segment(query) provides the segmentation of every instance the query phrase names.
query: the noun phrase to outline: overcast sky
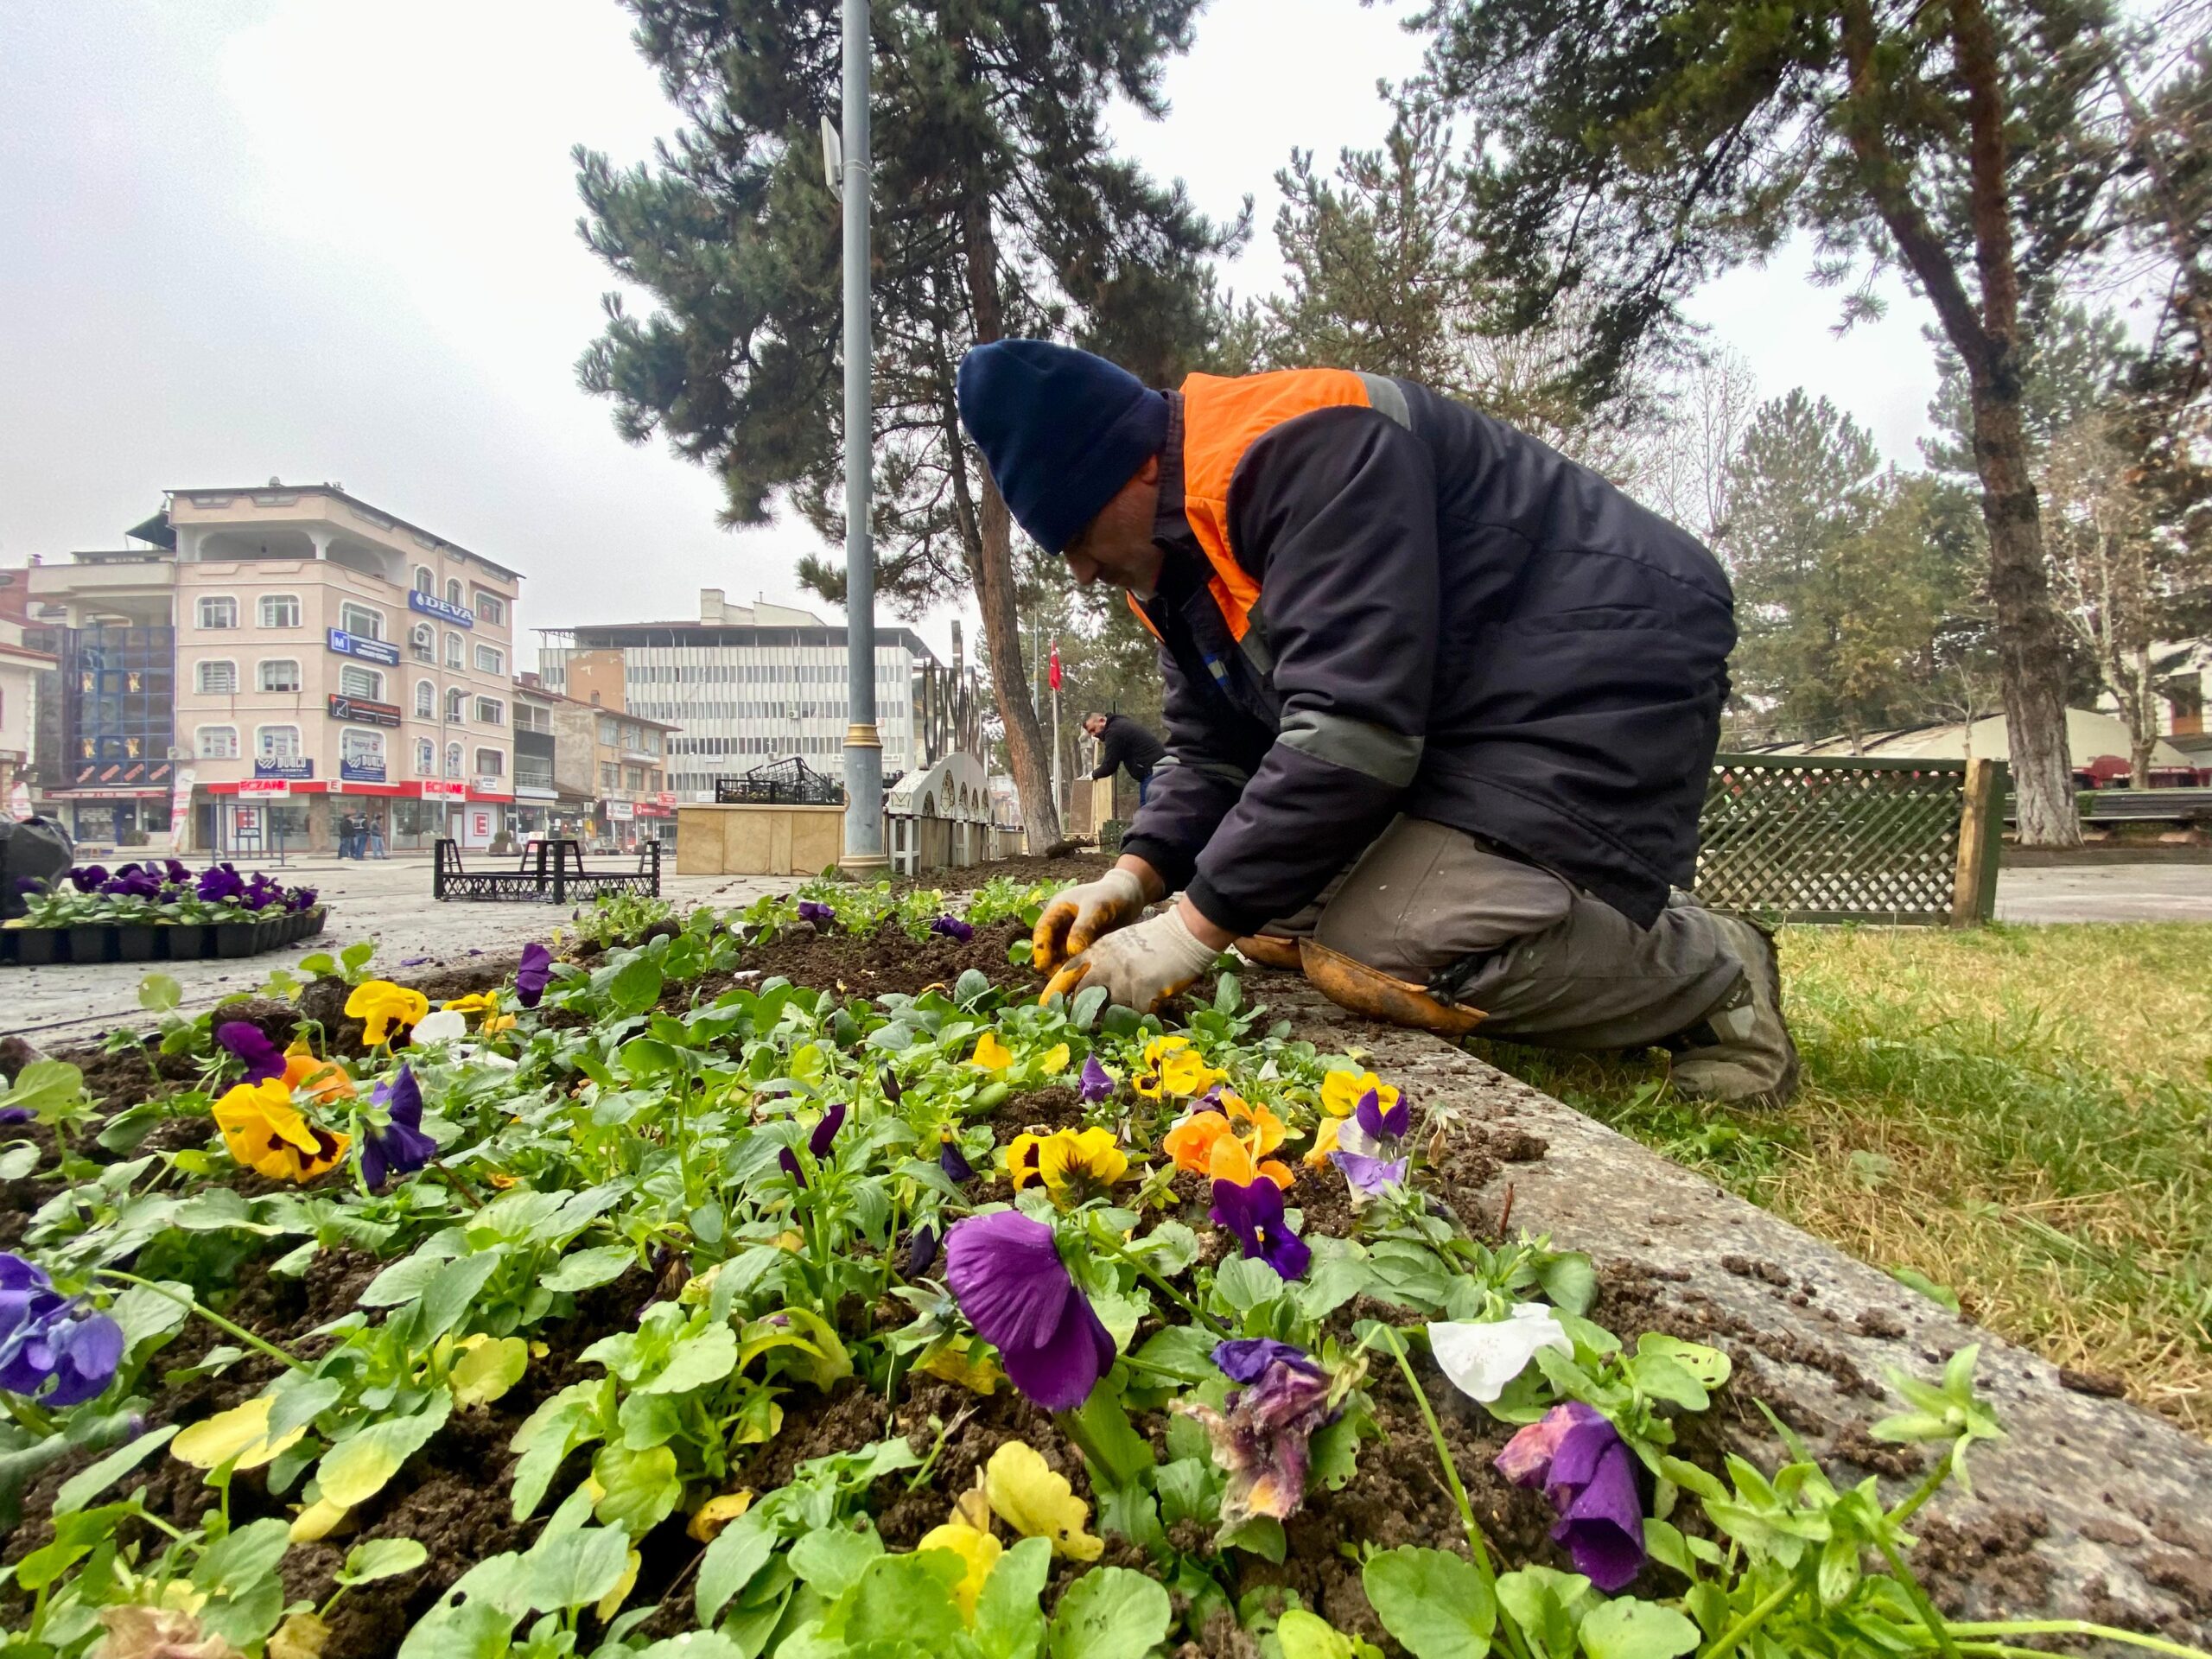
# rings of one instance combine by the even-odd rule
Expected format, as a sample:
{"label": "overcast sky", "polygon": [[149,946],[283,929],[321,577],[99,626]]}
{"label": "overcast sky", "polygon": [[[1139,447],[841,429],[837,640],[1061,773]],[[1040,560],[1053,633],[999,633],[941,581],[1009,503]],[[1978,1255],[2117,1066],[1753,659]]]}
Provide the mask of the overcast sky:
{"label": "overcast sky", "polygon": [[[606,405],[575,388],[573,360],[597,331],[607,273],[577,240],[570,146],[580,142],[632,162],[673,121],[611,0],[4,0],[0,18],[0,565],[118,543],[168,488],[325,480],[525,573],[522,626],[694,615],[698,587],[803,603],[791,567],[814,538],[800,524],[734,536],[718,528],[712,478],[658,447],[634,449],[615,436]],[[1391,11],[1345,0],[1211,0],[1191,54],[1168,69],[1169,119],[1120,121],[1122,142],[1153,171],[1185,178],[1201,208],[1227,215],[1251,192],[1260,233],[1228,281],[1248,295],[1277,282],[1273,175],[1293,148],[1375,144],[1388,124],[1374,82],[1410,73],[1420,54]],[[1857,414],[1894,458],[1910,461],[1933,380],[1918,303],[1900,295],[1884,322],[1834,340],[1835,296],[1808,288],[1802,257],[1730,276],[1699,298],[1697,312],[1754,363],[1764,394],[1802,383]],[[944,617],[923,630],[943,649]]]}

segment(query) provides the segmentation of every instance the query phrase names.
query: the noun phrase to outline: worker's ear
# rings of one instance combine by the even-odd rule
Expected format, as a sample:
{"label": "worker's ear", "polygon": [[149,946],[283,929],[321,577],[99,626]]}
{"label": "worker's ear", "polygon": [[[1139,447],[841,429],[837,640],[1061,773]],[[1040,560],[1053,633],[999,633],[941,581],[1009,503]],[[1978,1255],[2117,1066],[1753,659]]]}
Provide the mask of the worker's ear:
{"label": "worker's ear", "polygon": [[1135,476],[1137,480],[1147,486],[1156,485],[1160,478],[1160,456],[1156,453],[1147,458]]}

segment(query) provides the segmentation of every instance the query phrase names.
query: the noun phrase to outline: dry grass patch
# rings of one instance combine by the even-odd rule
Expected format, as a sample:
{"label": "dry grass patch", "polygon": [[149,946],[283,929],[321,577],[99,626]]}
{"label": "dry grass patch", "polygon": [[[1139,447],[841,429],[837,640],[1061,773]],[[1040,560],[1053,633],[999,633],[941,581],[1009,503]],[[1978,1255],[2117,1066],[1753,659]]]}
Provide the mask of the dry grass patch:
{"label": "dry grass patch", "polygon": [[1805,1063],[1805,1087],[1791,1107],[1775,1114],[1713,1110],[1673,1096],[1661,1065],[1563,1057],[1505,1044],[1479,1046],[1491,1059],[1878,1266],[1918,1274],[1954,1293],[1971,1317],[2061,1363],[2124,1379],[2131,1396],[2201,1434],[2212,1435],[2212,927],[2172,925],[1993,927],[1969,935],[1916,930],[1793,928],[1782,939],[1789,1008]]}

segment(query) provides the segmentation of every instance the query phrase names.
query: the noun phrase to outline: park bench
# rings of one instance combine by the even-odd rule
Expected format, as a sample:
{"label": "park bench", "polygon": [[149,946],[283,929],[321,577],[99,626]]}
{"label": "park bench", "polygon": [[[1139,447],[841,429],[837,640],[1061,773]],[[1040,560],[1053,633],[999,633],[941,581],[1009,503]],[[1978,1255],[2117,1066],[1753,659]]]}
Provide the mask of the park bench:
{"label": "park bench", "polygon": [[575,839],[532,839],[526,842],[515,868],[466,868],[458,842],[448,838],[437,841],[435,851],[433,898],[437,900],[537,902],[559,905],[621,892],[658,898],[661,881],[661,846],[658,840],[645,842],[638,850],[634,868],[587,868],[580,843]]}

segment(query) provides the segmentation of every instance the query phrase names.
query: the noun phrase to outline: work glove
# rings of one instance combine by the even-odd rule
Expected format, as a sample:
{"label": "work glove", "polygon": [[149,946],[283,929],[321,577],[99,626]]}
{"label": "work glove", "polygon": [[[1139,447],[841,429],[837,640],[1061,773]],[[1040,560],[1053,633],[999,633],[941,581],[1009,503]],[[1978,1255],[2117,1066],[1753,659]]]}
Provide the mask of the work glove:
{"label": "work glove", "polygon": [[1219,952],[1193,937],[1175,909],[1172,907],[1154,918],[1104,938],[1061,968],[1048,982],[1040,1001],[1057,995],[1072,995],[1079,988],[1095,986],[1105,988],[1109,1001],[1144,1014],[1153,1011],[1163,1001],[1189,988],[1213,962]]}
{"label": "work glove", "polygon": [[1090,948],[1098,938],[1137,919],[1146,905],[1142,887],[1135,874],[1117,868],[1095,880],[1065,887],[1046,904],[1033,931],[1032,966],[1047,975]]}

